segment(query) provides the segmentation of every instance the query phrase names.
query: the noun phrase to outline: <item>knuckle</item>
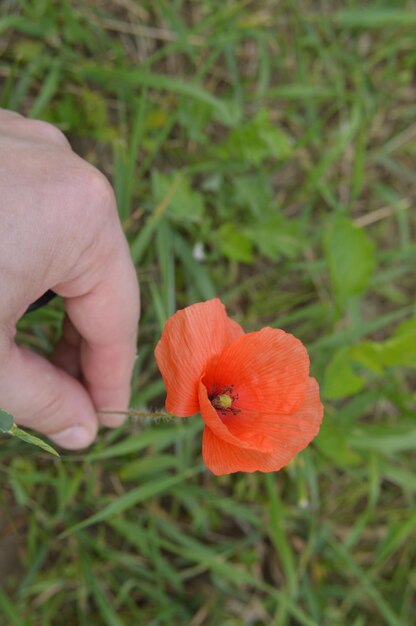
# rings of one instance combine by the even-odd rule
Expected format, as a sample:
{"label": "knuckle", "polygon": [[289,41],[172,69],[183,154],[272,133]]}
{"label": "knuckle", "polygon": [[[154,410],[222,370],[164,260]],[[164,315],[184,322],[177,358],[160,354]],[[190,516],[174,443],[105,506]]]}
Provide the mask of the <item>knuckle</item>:
{"label": "knuckle", "polygon": [[84,196],[86,194],[86,202],[90,209],[91,216],[100,222],[105,218],[110,218],[117,214],[116,203],[114,193],[111,185],[107,178],[98,170],[92,166],[85,167],[81,175],[81,179],[80,183],[82,187]]}
{"label": "knuckle", "polygon": [[40,137],[45,140],[62,145],[69,146],[69,143],[67,139],[60,129],[50,123],[39,120],[31,120],[27,122],[31,124],[31,129]]}
{"label": "knuckle", "polygon": [[96,199],[99,203],[103,202],[109,205],[113,204],[114,198],[113,190],[107,178],[100,171],[95,168],[91,167],[88,174],[88,183],[93,194]]}
{"label": "knuckle", "polygon": [[78,159],[68,173],[67,181],[70,185],[69,194],[71,198],[69,205],[70,214],[68,219],[68,212],[58,219],[67,219],[65,231],[71,230],[78,242],[78,249],[85,249],[88,253],[86,258],[96,259],[99,254],[107,256],[117,231],[115,227],[118,217],[116,203],[112,187],[106,177],[98,170],[89,164]]}
{"label": "knuckle", "polygon": [[[106,254],[114,235],[117,212],[113,190],[108,180],[99,171],[76,155],[72,154],[59,166],[64,169],[52,184],[50,192],[52,197],[49,205],[57,207],[53,214],[56,231],[62,244],[59,248],[60,258],[64,258],[65,265],[70,266],[74,265],[79,269],[90,266],[99,256]],[[62,206],[55,200],[60,197],[66,198]],[[51,219],[50,211],[47,219]]]}
{"label": "knuckle", "polygon": [[72,192],[72,198],[77,200],[77,204],[81,206],[83,211],[87,208],[89,213],[93,212],[103,207],[111,208],[115,203],[114,194],[110,183],[104,175],[96,168],[76,155],[71,155],[66,164],[65,170],[66,174],[64,180],[60,179],[58,182],[60,186],[64,182],[68,190]]}

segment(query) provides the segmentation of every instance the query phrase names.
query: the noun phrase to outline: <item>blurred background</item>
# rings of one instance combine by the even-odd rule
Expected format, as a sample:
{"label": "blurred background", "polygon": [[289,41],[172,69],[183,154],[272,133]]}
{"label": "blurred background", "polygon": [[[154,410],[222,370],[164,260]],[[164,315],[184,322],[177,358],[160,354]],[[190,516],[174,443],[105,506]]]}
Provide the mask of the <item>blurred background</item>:
{"label": "blurred background", "polygon": [[[201,419],[156,422],[131,420],[118,430],[104,433],[87,453],[65,453],[60,460],[5,436],[0,439],[0,623],[9,626],[113,626],[132,625],[241,626],[411,626],[416,602],[415,420],[416,314],[415,298],[416,6],[412,1],[178,0],[0,0],[0,106],[59,125],[77,152],[104,172],[114,186],[121,216],[142,287],[143,311],[132,407],[155,410],[164,406],[164,388],[152,353],[165,321],[177,308],[219,295],[232,316],[248,331],[271,325],[293,333],[307,345],[325,405],[325,419],[318,438],[281,473],[213,477],[201,462]],[[47,355],[59,335],[63,312],[57,301],[21,320],[17,340]]]}

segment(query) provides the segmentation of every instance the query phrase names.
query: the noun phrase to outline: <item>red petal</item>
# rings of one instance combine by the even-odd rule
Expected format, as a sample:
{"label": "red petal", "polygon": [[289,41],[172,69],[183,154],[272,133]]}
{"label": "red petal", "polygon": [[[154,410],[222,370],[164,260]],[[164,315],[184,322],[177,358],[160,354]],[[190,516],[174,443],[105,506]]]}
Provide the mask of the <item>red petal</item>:
{"label": "red petal", "polygon": [[160,340],[155,348],[155,356],[166,386],[167,391],[166,410],[177,416],[190,416],[199,411],[198,394],[198,385],[207,363],[211,359],[244,333],[243,329],[235,322],[227,317],[224,305],[217,298],[209,301],[195,304],[177,312],[167,320]]}
{"label": "red petal", "polygon": [[291,414],[302,405],[306,391],[309,369],[309,357],[303,344],[293,336],[279,329],[265,328],[260,331],[249,333],[237,339],[208,364],[203,382],[210,393],[214,386],[219,389],[232,386],[238,397],[235,408],[257,415],[282,413]]}
{"label": "red petal", "polygon": [[[262,452],[257,450],[238,447],[216,436],[209,427],[205,428],[203,438],[203,456],[205,464],[216,475],[228,474],[239,471],[249,472],[258,471],[264,472],[277,471],[289,463],[297,453],[304,449],[317,434],[322,420],[323,408],[319,398],[319,388],[315,379],[309,378],[308,388],[303,405],[294,415],[290,416],[291,423],[289,428],[288,415],[276,416],[276,426],[273,430],[274,447],[271,452]],[[279,437],[279,422],[283,426]]]}

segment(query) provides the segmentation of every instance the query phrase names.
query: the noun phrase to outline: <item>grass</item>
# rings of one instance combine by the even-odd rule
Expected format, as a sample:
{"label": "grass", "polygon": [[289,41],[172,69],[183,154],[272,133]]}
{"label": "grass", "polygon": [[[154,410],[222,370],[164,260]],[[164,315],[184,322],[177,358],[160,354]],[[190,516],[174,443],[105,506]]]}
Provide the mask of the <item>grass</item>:
{"label": "grass", "polygon": [[[22,443],[2,439],[0,446],[1,493],[0,540],[0,624],[19,626],[53,626],[61,623],[102,626],[127,624],[209,626],[265,625],[282,626],[411,626],[416,593],[415,365],[416,357],[414,162],[416,149],[414,2],[342,2],[206,0],[199,2],[69,1],[5,2],[0,12],[0,105],[55,123],[67,134],[75,150],[105,172],[113,184],[142,287],[143,315],[132,406],[157,409],[163,405],[163,388],[151,353],[167,317],[185,304],[219,295],[247,331],[271,324],[296,334],[308,347],[327,409],[321,435],[287,468],[279,473],[212,477],[201,463],[201,424],[199,419],[155,424],[130,421],[118,431],[103,432],[91,450],[55,459]],[[63,312],[58,302],[20,321],[18,340],[47,354],[58,334]]]}

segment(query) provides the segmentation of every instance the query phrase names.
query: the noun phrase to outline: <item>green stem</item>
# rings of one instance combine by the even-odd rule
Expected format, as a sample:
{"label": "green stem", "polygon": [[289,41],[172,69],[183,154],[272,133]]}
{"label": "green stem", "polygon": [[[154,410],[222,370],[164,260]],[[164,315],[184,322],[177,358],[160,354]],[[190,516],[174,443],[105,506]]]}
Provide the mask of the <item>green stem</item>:
{"label": "green stem", "polygon": [[143,418],[160,419],[160,418],[164,419],[168,418],[173,420],[174,416],[168,413],[162,411],[160,412],[154,412],[142,411],[134,409],[128,409],[127,411],[117,410],[97,410],[97,413],[102,414],[114,414],[130,416]]}

